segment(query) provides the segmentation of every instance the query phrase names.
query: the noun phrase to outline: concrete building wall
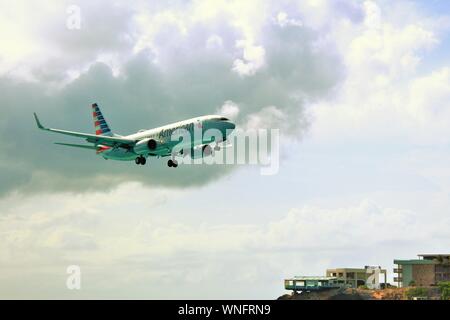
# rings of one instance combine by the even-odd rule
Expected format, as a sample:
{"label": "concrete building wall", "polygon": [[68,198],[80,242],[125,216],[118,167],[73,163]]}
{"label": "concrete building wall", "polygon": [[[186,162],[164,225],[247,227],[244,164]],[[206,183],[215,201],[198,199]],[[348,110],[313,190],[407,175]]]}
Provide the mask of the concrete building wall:
{"label": "concrete building wall", "polygon": [[[337,281],[340,283],[347,284],[355,288],[356,288],[362,285],[365,285],[369,276],[365,268],[364,269],[360,268],[339,268],[335,269],[326,269],[326,277],[337,277]],[[381,280],[380,283],[387,283],[386,276],[386,270],[381,268],[380,272],[380,276],[384,275],[384,279]]]}
{"label": "concrete building wall", "polygon": [[413,265],[412,268],[412,277],[415,282],[417,286],[430,286],[435,284],[435,265]]}

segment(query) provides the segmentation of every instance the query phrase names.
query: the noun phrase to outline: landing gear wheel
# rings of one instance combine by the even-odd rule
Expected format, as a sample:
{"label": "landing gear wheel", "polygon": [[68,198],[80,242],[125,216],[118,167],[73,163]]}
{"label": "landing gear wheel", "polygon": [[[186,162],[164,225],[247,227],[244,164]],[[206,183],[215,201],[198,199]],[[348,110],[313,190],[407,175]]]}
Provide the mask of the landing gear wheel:
{"label": "landing gear wheel", "polygon": [[135,159],[135,163],[138,165],[145,165],[146,163],[146,158],[142,156],[140,156]]}
{"label": "landing gear wheel", "polygon": [[178,166],[178,162],[175,160],[170,159],[169,161],[168,159],[168,163],[167,163],[169,167],[177,168],[176,167]]}
{"label": "landing gear wheel", "polygon": [[202,149],[202,151],[203,157],[207,157],[213,155],[213,150],[211,146],[209,145],[204,145]]}

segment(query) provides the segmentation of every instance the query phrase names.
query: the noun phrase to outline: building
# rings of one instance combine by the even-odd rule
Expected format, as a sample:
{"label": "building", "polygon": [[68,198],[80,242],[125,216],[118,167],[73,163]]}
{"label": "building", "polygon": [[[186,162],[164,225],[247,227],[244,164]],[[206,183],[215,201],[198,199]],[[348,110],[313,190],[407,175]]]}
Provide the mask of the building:
{"label": "building", "polygon": [[302,291],[317,291],[336,288],[340,288],[342,286],[337,283],[337,277],[312,276],[298,276],[289,279],[285,279],[285,290]]}
{"label": "building", "polygon": [[394,270],[394,274],[398,274],[394,278],[394,282],[397,282],[399,287],[406,287],[411,285],[422,286],[434,286],[443,281],[450,281],[450,254],[419,254],[418,259],[404,260],[394,260],[394,264],[398,266]]}
{"label": "building", "polygon": [[[337,277],[337,283],[343,284],[353,288],[357,288],[365,285],[370,286],[375,289],[379,288],[379,279],[375,278],[375,277],[379,277],[380,274],[384,275],[384,284],[388,283],[387,282],[387,272],[385,269],[381,269],[381,267],[371,267],[367,266],[364,268],[348,268],[326,269],[326,277]],[[378,270],[374,277],[368,279],[374,274],[374,270]]]}
{"label": "building", "polygon": [[336,288],[356,288],[363,285],[367,285],[369,288],[376,289],[380,288],[379,278],[380,274],[384,275],[384,283],[387,284],[387,273],[385,269],[381,269],[381,267],[373,267],[367,266],[361,269],[351,268],[327,269],[326,272],[326,276],[298,276],[284,280],[285,288],[287,290],[300,291],[317,291]]}

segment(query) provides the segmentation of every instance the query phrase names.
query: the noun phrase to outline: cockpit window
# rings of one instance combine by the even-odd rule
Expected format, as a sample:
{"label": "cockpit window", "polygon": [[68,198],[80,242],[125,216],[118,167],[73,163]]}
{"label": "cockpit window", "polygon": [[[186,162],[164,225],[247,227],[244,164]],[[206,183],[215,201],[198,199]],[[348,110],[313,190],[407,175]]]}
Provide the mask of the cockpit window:
{"label": "cockpit window", "polygon": [[211,121],[229,121],[231,120],[225,117],[213,117],[215,118],[210,118]]}

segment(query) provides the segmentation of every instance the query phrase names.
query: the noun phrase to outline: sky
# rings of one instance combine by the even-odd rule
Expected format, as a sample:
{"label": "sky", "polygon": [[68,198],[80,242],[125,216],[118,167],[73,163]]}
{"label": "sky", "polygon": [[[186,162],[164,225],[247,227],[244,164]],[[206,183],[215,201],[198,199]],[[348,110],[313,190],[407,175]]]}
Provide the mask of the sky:
{"label": "sky", "polygon": [[[296,275],[324,275],[327,268],[379,265],[388,270],[388,279],[392,281],[393,260],[414,258],[421,253],[448,253],[450,245],[450,23],[449,1],[319,0],[293,1],[216,1],[126,1],[29,1],[0,2],[0,148],[0,298],[77,299],[274,299],[285,293],[282,279]],[[222,114],[233,117],[239,129],[280,129],[280,169],[275,175],[263,175],[256,165],[225,165],[179,166],[176,170],[167,168],[165,161],[151,158],[145,167],[129,162],[106,161],[87,150],[65,149],[52,143],[77,141],[37,131],[32,114],[36,111],[45,125],[77,131],[93,132],[90,104],[97,102],[114,133],[126,134],[205,114]],[[69,290],[66,285],[68,265],[81,267],[81,290]]]}

